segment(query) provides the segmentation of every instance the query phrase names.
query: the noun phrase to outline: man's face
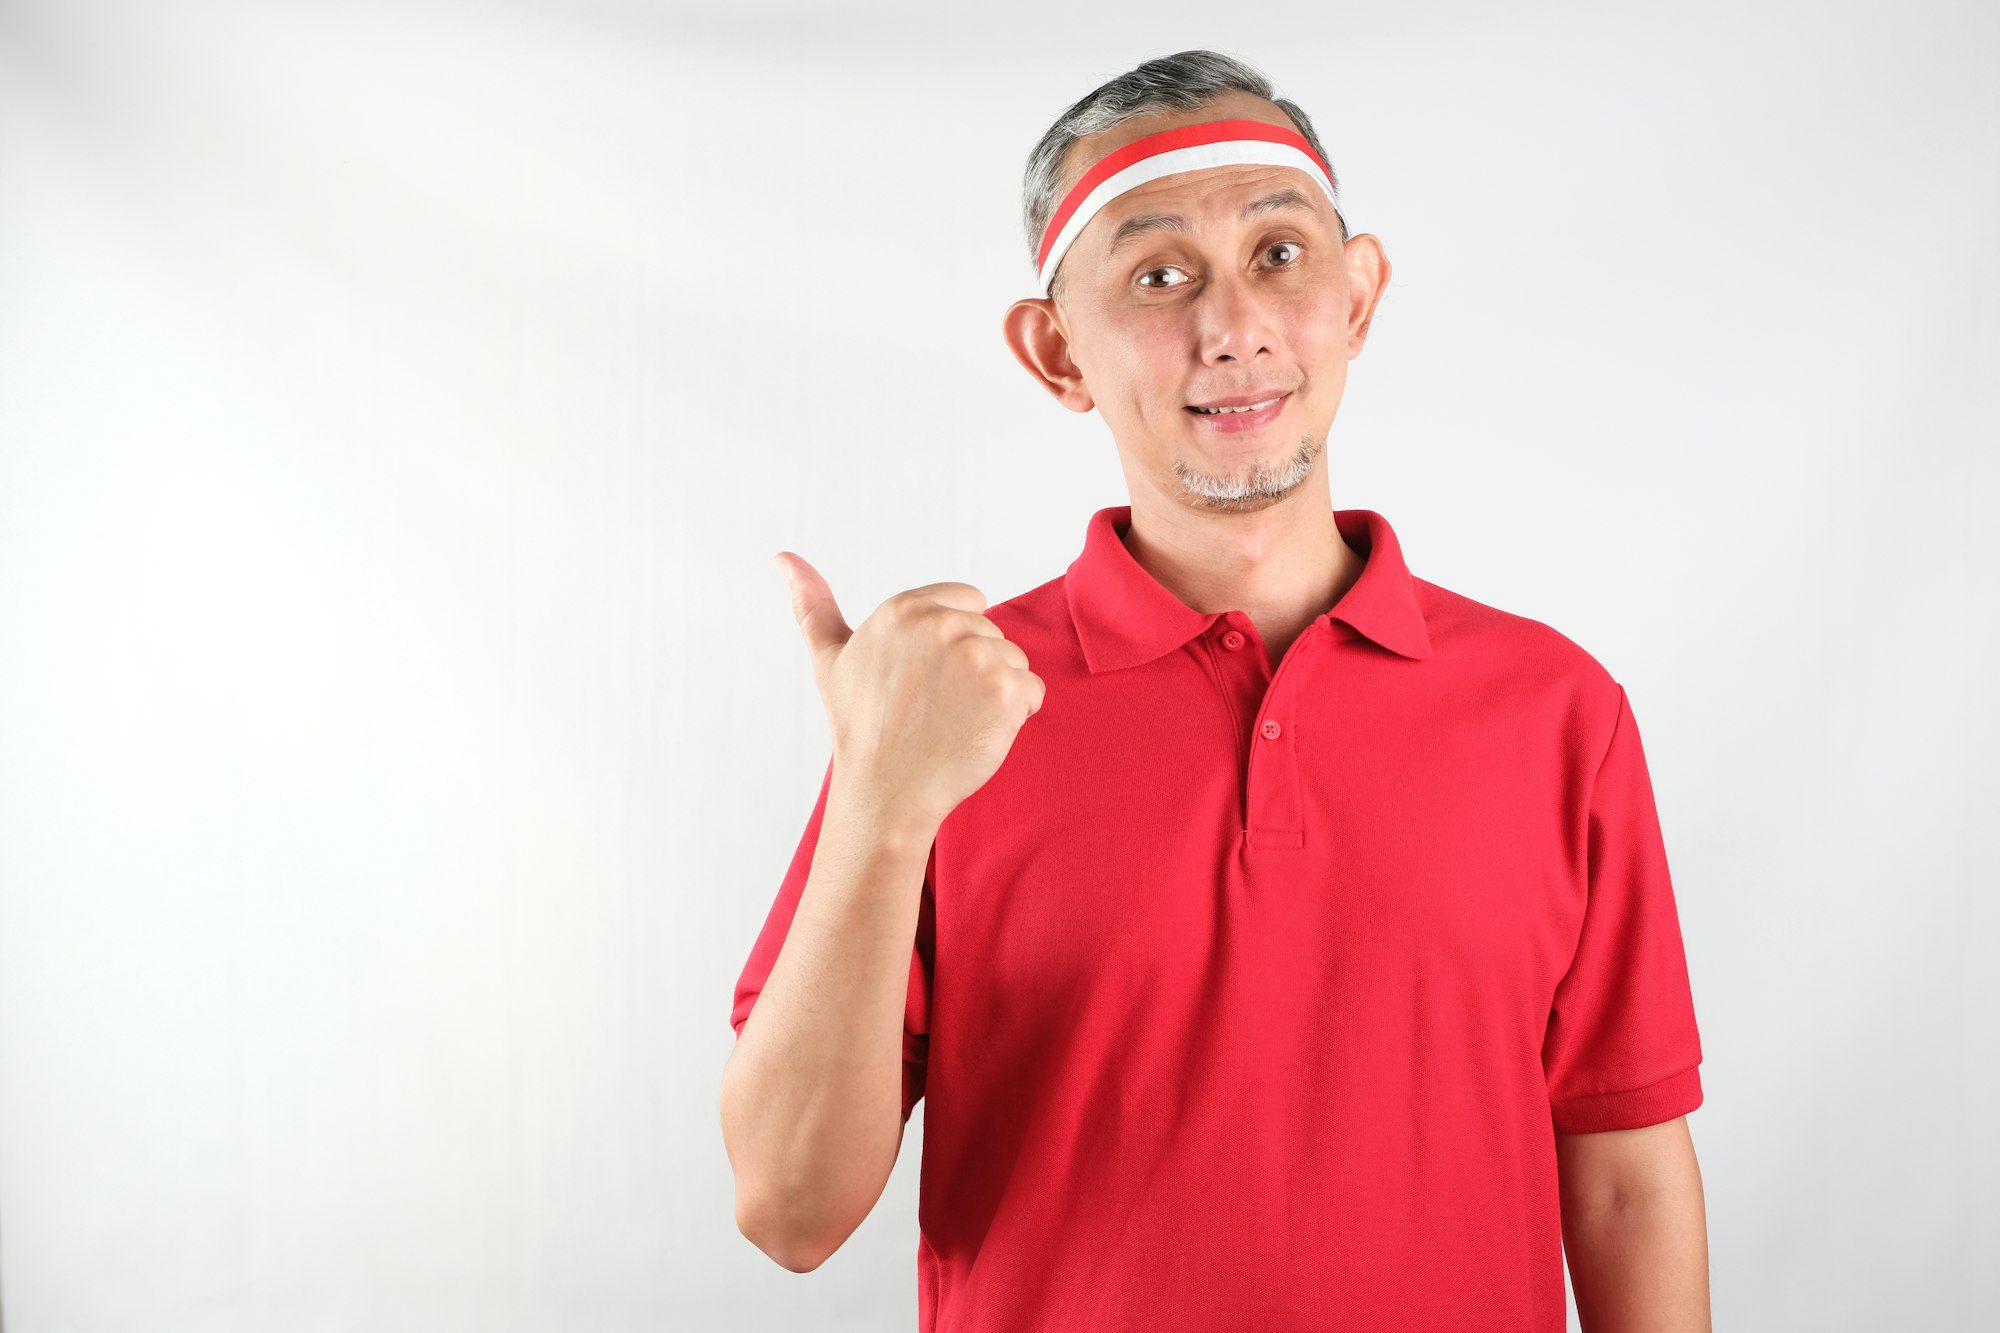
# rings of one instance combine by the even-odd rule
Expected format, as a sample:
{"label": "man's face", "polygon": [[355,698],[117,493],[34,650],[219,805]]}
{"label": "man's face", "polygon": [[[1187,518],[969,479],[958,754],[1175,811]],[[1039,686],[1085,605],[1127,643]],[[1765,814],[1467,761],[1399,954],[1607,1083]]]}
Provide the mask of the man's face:
{"label": "man's face", "polygon": [[[1126,192],[1094,216],[1063,258],[1058,302],[1039,299],[1017,303],[1008,318],[1008,338],[1017,355],[1067,406],[1100,409],[1117,442],[1129,479],[1201,508],[1261,508],[1302,484],[1323,446],[1344,390],[1347,361],[1358,355],[1389,267],[1372,235],[1342,241],[1334,208],[1310,175],[1284,166],[1232,165],[1169,176]],[[1133,138],[1176,125],[1240,115],[1290,127],[1289,119],[1259,98],[1133,123],[1077,146],[1071,173]],[[1273,405],[1243,413],[1203,413],[1198,406],[1272,400]]]}

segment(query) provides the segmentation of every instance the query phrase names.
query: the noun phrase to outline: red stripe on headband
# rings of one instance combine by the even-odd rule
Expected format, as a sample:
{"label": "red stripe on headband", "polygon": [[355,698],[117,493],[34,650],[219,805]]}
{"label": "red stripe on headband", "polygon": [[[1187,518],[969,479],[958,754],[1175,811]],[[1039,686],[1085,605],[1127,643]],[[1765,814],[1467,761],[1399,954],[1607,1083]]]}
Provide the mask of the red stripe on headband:
{"label": "red stripe on headband", "polygon": [[1180,148],[1226,140],[1252,139],[1289,145],[1302,151],[1319,164],[1331,180],[1331,169],[1303,135],[1292,129],[1257,120],[1227,119],[1175,127],[1144,136],[1103,156],[1074,184],[1050,219],[1038,250],[1036,264],[1038,270],[1044,265],[1056,239],[1073,214],[1096,187],[1111,176],[1141,160]]}

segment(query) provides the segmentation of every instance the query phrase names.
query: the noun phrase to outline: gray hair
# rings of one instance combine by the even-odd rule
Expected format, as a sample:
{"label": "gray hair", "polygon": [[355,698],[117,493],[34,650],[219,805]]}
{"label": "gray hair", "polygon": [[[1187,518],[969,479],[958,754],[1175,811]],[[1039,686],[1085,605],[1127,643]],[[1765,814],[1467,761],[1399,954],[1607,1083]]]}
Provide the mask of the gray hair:
{"label": "gray hair", "polygon": [[[1290,118],[1302,136],[1329,165],[1329,177],[1337,193],[1339,182],[1306,113],[1295,102],[1276,96],[1271,81],[1246,63],[1214,51],[1197,48],[1150,60],[1098,87],[1063,112],[1030,153],[1023,181],[1022,214],[1031,265],[1038,254],[1044,230],[1061,197],[1063,164],[1071,146],[1084,137],[1107,130],[1128,120],[1163,109],[1197,109],[1220,93],[1236,89],[1272,102]],[[1064,296],[1064,260],[1053,277],[1052,294],[1060,301]],[[1336,208],[1342,242],[1348,239],[1347,224]]]}

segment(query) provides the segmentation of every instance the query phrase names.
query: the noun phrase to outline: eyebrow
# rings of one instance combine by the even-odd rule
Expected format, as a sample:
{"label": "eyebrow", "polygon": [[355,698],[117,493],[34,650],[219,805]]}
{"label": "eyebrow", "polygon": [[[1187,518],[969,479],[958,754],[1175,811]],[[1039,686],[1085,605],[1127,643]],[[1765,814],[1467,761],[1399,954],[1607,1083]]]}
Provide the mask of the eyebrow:
{"label": "eyebrow", "polygon": [[[1108,249],[1115,253],[1122,245],[1145,234],[1156,232],[1175,232],[1185,234],[1190,230],[1187,220],[1179,215],[1154,213],[1135,216],[1122,222],[1114,232]],[[1245,204],[1240,216],[1246,219],[1283,209],[1298,209],[1315,213],[1311,200],[1297,188],[1290,186]]]}

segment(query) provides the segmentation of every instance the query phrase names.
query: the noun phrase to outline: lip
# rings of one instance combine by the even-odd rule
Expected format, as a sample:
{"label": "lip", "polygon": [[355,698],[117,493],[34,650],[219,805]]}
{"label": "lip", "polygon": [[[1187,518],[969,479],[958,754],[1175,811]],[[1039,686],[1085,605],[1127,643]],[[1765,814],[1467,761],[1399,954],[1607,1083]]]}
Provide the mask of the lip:
{"label": "lip", "polygon": [[[1184,409],[1201,427],[1222,433],[1234,433],[1258,429],[1276,420],[1284,411],[1292,395],[1289,390],[1276,396],[1277,400],[1259,411],[1216,414],[1206,414],[1193,411],[1193,404]],[[1240,395],[1199,405],[1205,407],[1240,406],[1263,401],[1275,396],[1268,392],[1260,394]]]}

